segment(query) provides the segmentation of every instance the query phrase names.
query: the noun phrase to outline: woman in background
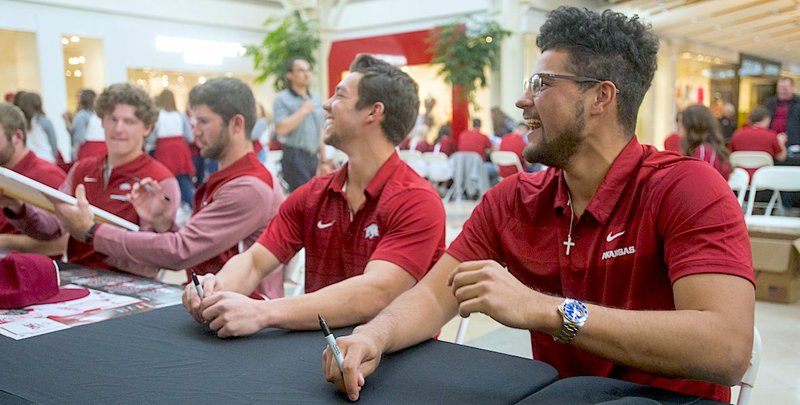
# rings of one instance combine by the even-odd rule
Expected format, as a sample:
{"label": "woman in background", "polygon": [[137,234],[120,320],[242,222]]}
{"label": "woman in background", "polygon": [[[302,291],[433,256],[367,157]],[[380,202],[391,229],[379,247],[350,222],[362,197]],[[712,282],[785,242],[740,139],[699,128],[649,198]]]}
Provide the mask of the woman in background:
{"label": "woman in background", "polygon": [[179,183],[182,205],[192,208],[193,202],[194,188],[192,180],[195,170],[188,144],[193,143],[194,139],[191,127],[185,116],[176,109],[174,94],[169,90],[165,90],[155,98],[155,104],[160,110],[158,120],[150,137],[156,141],[152,156],[172,171]]}
{"label": "woman in background", "polygon": [[63,160],[58,152],[56,134],[51,121],[45,115],[42,108],[42,100],[39,94],[31,92],[19,92],[15,95],[14,104],[22,110],[27,122],[27,136],[26,146],[40,158],[52,163],[63,162]]}
{"label": "woman in background", "polygon": [[725,145],[717,119],[712,114],[709,108],[702,105],[691,105],[681,113],[679,130],[681,138],[681,149],[684,155],[698,158],[710,164],[727,180],[732,170],[729,161],[729,152]]}
{"label": "woman in background", "polygon": [[79,111],[75,114],[74,118],[70,117],[68,113],[64,114],[65,123],[72,138],[73,156],[73,160],[79,160],[87,157],[104,155],[106,152],[105,135],[101,121],[94,111],[94,105],[96,94],[92,89],[84,89],[79,92],[78,97]]}

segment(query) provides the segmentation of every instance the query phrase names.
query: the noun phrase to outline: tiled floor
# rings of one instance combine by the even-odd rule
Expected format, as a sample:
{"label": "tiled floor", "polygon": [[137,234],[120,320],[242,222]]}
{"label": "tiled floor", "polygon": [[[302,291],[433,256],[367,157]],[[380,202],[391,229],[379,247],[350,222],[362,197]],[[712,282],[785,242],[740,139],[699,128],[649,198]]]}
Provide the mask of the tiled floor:
{"label": "tiled floor", "polygon": [[[759,405],[800,404],[800,302],[792,304],[784,304],[756,301],[756,325],[760,332],[763,344],[760,367],[755,386],[751,394],[750,404]],[[510,329],[481,314],[473,314],[470,318],[469,325],[464,342],[468,345],[524,357],[531,357],[529,334],[525,331]],[[463,202],[446,204],[448,219],[447,239],[448,243],[454,239],[474,207],[476,203]],[[440,337],[443,340],[454,341],[460,320],[457,316],[445,326]]]}

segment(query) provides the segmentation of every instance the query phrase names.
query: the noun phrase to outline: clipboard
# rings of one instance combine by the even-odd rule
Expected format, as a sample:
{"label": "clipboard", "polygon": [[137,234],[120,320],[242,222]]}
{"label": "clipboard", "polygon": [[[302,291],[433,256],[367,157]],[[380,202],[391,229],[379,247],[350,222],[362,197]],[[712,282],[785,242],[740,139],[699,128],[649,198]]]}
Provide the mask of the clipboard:
{"label": "clipboard", "polygon": [[[76,198],[44,184],[6,168],[0,167],[0,187],[5,195],[24,201],[47,211],[54,212],[54,206],[48,197],[74,205],[78,204]],[[96,221],[117,226],[132,231],[139,231],[139,226],[120,217],[94,206],[90,205],[90,209],[94,213]]]}

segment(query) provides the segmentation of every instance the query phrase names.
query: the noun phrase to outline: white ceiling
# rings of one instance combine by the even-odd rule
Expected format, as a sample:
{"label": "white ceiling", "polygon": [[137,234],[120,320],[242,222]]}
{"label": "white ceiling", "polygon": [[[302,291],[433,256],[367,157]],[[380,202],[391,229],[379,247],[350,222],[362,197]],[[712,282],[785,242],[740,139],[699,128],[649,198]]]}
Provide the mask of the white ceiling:
{"label": "white ceiling", "polygon": [[630,14],[637,13],[652,24],[655,31],[663,38],[678,38],[758,56],[780,62],[787,62],[800,65],[800,0],[605,0],[613,9]]}

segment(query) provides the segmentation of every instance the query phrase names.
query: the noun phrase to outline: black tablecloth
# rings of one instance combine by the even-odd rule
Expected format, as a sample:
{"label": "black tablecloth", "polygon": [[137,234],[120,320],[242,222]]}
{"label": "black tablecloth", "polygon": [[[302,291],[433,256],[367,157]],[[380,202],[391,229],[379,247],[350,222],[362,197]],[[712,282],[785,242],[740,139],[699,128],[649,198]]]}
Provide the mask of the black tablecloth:
{"label": "black tablecloth", "polygon": [[[292,332],[268,329],[248,338],[222,340],[205,326],[195,323],[181,306],[173,306],[17,341],[0,336],[0,353],[3,365],[0,369],[0,403],[88,403],[193,403],[349,403],[345,396],[323,378],[321,370],[321,354],[326,344],[320,332]],[[383,359],[377,372],[368,378],[358,403],[489,403],[493,404],[514,403],[553,382],[558,376],[553,368],[541,362],[438,341],[430,341]],[[340,330],[337,335],[350,333]]]}

